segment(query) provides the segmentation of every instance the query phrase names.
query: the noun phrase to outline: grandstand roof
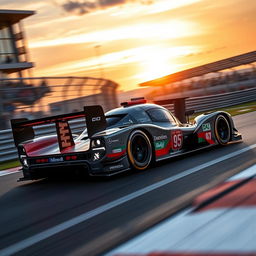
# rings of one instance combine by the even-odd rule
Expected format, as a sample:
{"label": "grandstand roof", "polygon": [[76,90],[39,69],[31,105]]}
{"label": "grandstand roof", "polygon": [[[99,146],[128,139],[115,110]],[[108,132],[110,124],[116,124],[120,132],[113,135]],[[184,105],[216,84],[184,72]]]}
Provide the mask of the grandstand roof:
{"label": "grandstand roof", "polygon": [[207,64],[192,68],[171,74],[160,78],[145,82],[140,84],[140,86],[161,86],[175,82],[181,81],[187,79],[198,76],[201,76],[209,73],[216,72],[227,69],[242,65],[249,64],[255,62],[256,62],[256,51],[252,51],[247,53],[228,58]]}
{"label": "grandstand roof", "polygon": [[1,9],[0,12],[0,24],[8,22],[9,26],[10,25],[17,23],[21,20],[34,14],[35,13],[34,11],[18,10],[11,10]]}

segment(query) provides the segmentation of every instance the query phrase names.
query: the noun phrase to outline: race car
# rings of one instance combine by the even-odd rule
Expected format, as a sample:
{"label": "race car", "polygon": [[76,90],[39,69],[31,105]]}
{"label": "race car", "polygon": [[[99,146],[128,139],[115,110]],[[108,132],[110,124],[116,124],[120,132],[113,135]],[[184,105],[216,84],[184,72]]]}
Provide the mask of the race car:
{"label": "race car", "polygon": [[[54,174],[60,175],[68,169],[70,175],[78,170],[91,176],[109,176],[132,169],[139,170],[146,170],[152,163],[216,145],[225,145],[232,141],[237,141],[243,139],[235,127],[231,116],[226,112],[220,111],[202,114],[196,117],[192,123],[182,123],[167,109],[159,105],[147,103],[143,97],[122,103],[120,108],[114,109],[104,114],[102,107],[98,105],[92,106],[85,106],[83,111],[33,120],[23,119],[13,119],[11,122],[14,140],[17,147],[24,177],[19,180],[39,179]],[[57,134],[48,136],[36,137],[34,127],[54,123]],[[86,129],[79,135],[72,134],[69,121],[78,118],[85,120]]]}

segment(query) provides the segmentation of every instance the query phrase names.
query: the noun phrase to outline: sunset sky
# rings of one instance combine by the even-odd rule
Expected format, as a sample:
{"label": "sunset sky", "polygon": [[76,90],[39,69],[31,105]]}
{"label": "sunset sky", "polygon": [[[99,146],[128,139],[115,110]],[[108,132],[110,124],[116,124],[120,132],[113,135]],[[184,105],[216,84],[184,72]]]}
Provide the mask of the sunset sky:
{"label": "sunset sky", "polygon": [[134,89],[140,83],[181,70],[250,51],[256,50],[256,0],[119,0],[0,0],[1,9],[35,10],[36,14],[23,21],[25,27],[30,53],[30,59],[37,64],[33,72],[34,76],[54,76],[71,75],[101,77],[111,79],[120,84],[122,90]]}

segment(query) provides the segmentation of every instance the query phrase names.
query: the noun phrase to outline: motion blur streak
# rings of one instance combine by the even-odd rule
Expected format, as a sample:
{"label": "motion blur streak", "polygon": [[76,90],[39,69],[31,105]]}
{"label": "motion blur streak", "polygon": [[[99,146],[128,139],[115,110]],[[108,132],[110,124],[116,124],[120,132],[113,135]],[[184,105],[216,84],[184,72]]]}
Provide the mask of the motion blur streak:
{"label": "motion blur streak", "polygon": [[[123,255],[160,256],[184,255],[197,256],[211,255],[226,256],[236,255],[237,256],[251,256],[256,255],[255,232],[256,200],[255,191],[256,193],[256,164],[227,180],[223,185],[227,184],[231,181],[239,184],[249,178],[248,182],[244,183],[221,197],[200,209],[194,208],[187,209],[173,217],[167,219],[160,224],[156,226],[107,254],[105,256]],[[212,192],[217,189],[215,188],[199,196],[206,200],[211,198]]]}
{"label": "motion blur streak", "polygon": [[0,253],[1,256],[6,256],[11,255],[20,251],[39,242],[52,236],[68,229],[78,224],[90,219],[111,209],[127,202],[145,194],[154,190],[162,187],[170,183],[189,175],[211,166],[218,163],[239,155],[246,152],[256,148],[256,144],[252,145],[244,148],[226,155],[227,156],[220,157],[208,162],[189,169],[185,171],[161,181],[134,192],[128,195],[101,206],[95,209],[64,222],[28,238],[1,250]]}

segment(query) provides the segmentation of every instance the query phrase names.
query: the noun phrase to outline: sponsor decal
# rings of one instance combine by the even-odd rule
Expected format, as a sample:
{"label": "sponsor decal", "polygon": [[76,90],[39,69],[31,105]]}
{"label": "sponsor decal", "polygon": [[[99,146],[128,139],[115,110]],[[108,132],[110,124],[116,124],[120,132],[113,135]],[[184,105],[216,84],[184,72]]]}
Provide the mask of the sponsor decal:
{"label": "sponsor decal", "polygon": [[58,122],[56,123],[58,128],[59,136],[61,147],[61,149],[72,146],[73,145],[71,136],[70,135],[69,127],[67,122]]}
{"label": "sponsor decal", "polygon": [[126,152],[126,147],[124,146],[123,146],[116,148],[112,149],[111,153],[106,155],[108,156],[106,157],[111,158],[115,158],[123,156]]}
{"label": "sponsor decal", "polygon": [[212,140],[212,136],[211,132],[205,132],[205,137],[207,141],[208,141]]}
{"label": "sponsor decal", "polygon": [[183,134],[181,130],[176,130],[171,132],[171,140],[166,139],[168,138],[167,135],[154,136],[154,140],[155,150],[156,157],[163,156],[169,154],[170,154],[171,149],[174,151],[180,150],[182,148],[183,140]]}
{"label": "sponsor decal", "polygon": [[101,153],[97,152],[95,154],[94,152],[93,160],[95,161],[100,159],[100,154]]}
{"label": "sponsor decal", "polygon": [[206,124],[202,124],[202,129],[204,132],[209,131],[211,130],[211,126],[210,123],[204,123]]}
{"label": "sponsor decal", "polygon": [[101,120],[101,117],[93,117],[92,120],[92,122],[97,122]]}
{"label": "sponsor decal", "polygon": [[124,166],[121,164],[113,166],[111,166],[109,168],[110,170],[114,170],[123,168]]}
{"label": "sponsor decal", "polygon": [[49,157],[49,162],[53,163],[57,162],[61,162],[64,161],[63,157],[51,157],[50,159]]}
{"label": "sponsor decal", "polygon": [[212,137],[212,132],[210,131],[206,131],[208,132],[204,132],[198,133],[198,143],[201,143],[206,142],[210,144],[215,144],[215,143]]}
{"label": "sponsor decal", "polygon": [[159,141],[155,141],[154,143],[156,151],[157,150],[165,148],[168,142],[168,140],[163,140]]}
{"label": "sponsor decal", "polygon": [[112,150],[112,153],[115,153],[113,154],[118,153],[122,152],[122,148],[116,148]]}
{"label": "sponsor decal", "polygon": [[172,149],[175,150],[180,150],[182,148],[183,140],[183,134],[181,130],[174,130],[176,131],[172,131],[171,135],[172,141]]}
{"label": "sponsor decal", "polygon": [[116,139],[108,138],[106,142],[110,145],[113,143],[115,143],[119,142],[119,139]]}
{"label": "sponsor decal", "polygon": [[[161,141],[158,141],[154,142],[155,148],[155,153],[156,157],[162,156],[166,155],[170,153],[170,151],[172,144],[171,140],[165,140]],[[162,143],[163,142],[165,143]]]}
{"label": "sponsor decal", "polygon": [[168,138],[167,135],[160,135],[158,136],[154,136],[154,141],[158,141],[165,140]]}

